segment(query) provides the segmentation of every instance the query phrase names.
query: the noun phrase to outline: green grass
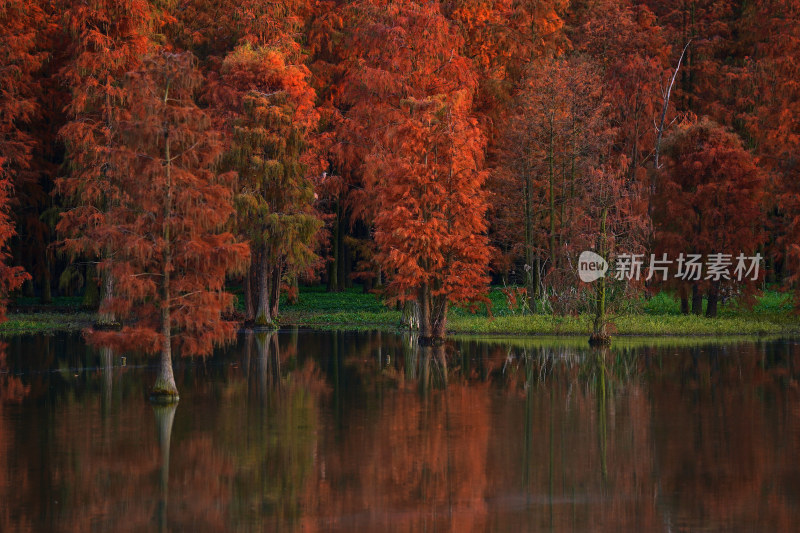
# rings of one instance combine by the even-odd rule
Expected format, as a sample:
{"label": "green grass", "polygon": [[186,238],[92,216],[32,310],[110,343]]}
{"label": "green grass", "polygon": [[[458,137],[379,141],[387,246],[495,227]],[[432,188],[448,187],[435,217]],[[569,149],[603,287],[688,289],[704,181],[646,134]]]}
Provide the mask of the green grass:
{"label": "green grass", "polygon": [[[666,335],[679,336],[717,336],[740,335],[754,336],[775,335],[800,335],[800,322],[794,317],[779,314],[771,315],[766,314],[735,317],[721,317],[713,319],[703,317],[676,315],[643,315],[628,314],[612,317],[615,335],[660,336]],[[591,317],[587,315],[562,317],[546,315],[532,315],[530,316],[511,316],[488,319],[481,317],[451,317],[448,323],[448,329],[454,333],[488,334],[573,335],[590,335]]]}
{"label": "green grass", "polygon": [[[748,308],[735,299],[718,305],[718,313],[720,317],[730,317],[746,315],[764,315],[787,314],[791,312],[793,308],[791,295],[771,290],[767,290],[756,298],[755,306]],[[641,298],[640,304],[644,313],[651,315],[681,315],[679,298],[666,292],[661,292],[648,299]],[[707,307],[707,302],[704,298],[703,303],[704,313]]]}
{"label": "green grass", "polygon": [[[743,336],[800,335],[800,319],[792,313],[792,301],[790,295],[769,291],[760,297],[752,308],[744,308],[734,301],[720,305],[720,318],[708,319],[703,316],[685,316],[680,314],[680,301],[670,294],[660,293],[648,299],[643,298],[626,307],[636,310],[612,317],[614,336]],[[291,305],[282,301],[280,324],[321,329],[371,329],[400,330],[400,312],[386,306],[373,294],[364,293],[360,288],[355,287],[339,293],[328,293],[322,286],[302,288],[298,303]],[[448,330],[453,334],[488,335],[567,335],[584,336],[589,334],[591,322],[590,316],[524,315],[507,307],[505,296],[499,288],[493,288],[489,295],[492,306],[491,318],[483,305],[474,314],[465,309],[453,308],[449,315]],[[0,326],[0,335],[76,330],[91,324],[95,317],[92,313],[22,313],[9,315],[9,320]],[[75,300],[72,307],[77,310],[79,302]]]}
{"label": "green grass", "polygon": [[91,325],[95,320],[97,314],[91,313],[13,313],[8,315],[8,320],[0,325],[0,336],[6,336],[28,334],[49,333],[59,331],[78,331]]}
{"label": "green grass", "polygon": [[[800,335],[800,319],[792,314],[791,296],[768,290],[751,309],[746,309],[733,302],[720,305],[718,318],[710,319],[703,316],[680,315],[680,301],[667,293],[660,293],[649,299],[643,299],[635,305],[641,312],[612,316],[616,336],[740,336]],[[297,305],[282,305],[281,324],[320,328],[399,329],[400,312],[386,308],[373,294],[365,294],[357,287],[340,293],[326,293],[322,287],[302,289]],[[489,295],[492,306],[491,319],[483,305],[474,314],[465,309],[455,308],[449,313],[448,330],[453,334],[489,335],[588,335],[591,327],[591,316],[523,315],[508,308],[505,296],[499,288],[493,288]]]}

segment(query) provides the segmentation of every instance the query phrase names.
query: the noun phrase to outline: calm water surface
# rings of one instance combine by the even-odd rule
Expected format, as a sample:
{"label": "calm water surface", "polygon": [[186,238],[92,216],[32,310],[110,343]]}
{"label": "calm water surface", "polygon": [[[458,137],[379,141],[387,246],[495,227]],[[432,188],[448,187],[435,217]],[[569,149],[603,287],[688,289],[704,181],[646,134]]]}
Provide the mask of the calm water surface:
{"label": "calm water surface", "polygon": [[724,344],[696,341],[627,344],[597,353],[584,348],[584,340],[462,339],[442,349],[420,349],[411,338],[383,333],[287,331],[269,335],[242,335],[236,345],[204,360],[175,361],[181,400],[177,407],[153,407],[146,398],[155,373],[143,358],[88,349],[79,336],[23,337],[8,340],[0,360],[0,531],[539,531],[795,531],[800,523],[800,344],[790,341]]}

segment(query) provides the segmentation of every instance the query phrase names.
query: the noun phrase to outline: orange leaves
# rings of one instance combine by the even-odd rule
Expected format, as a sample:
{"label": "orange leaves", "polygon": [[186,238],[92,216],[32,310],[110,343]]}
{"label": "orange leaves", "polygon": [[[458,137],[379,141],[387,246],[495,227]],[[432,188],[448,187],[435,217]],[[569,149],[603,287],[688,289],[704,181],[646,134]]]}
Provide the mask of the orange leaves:
{"label": "orange leaves", "polygon": [[[232,297],[223,292],[226,274],[243,270],[249,255],[248,248],[224,229],[233,213],[231,188],[233,176],[229,173],[217,175],[211,169],[220,152],[218,133],[211,129],[209,117],[195,105],[194,95],[200,79],[190,54],[162,51],[143,59],[144,70],[129,74],[123,86],[131,96],[124,110],[131,118],[119,125],[120,146],[108,153],[108,171],[103,176],[107,204],[102,217],[95,219],[99,249],[107,256],[100,268],[114,280],[114,295],[104,303],[105,310],[115,312],[127,325],[121,331],[97,333],[93,340],[125,347],[137,346],[148,351],[158,350],[165,335],[175,335],[185,355],[210,353],[215,343],[230,339],[233,326],[222,321],[220,315],[232,306]],[[162,331],[159,310],[164,305],[171,310],[170,331]]]}
{"label": "orange leaves", "polygon": [[[361,23],[355,30],[353,38],[358,59],[351,60],[345,78],[350,81],[344,96],[351,106],[346,116],[355,123],[368,149],[363,166],[365,182],[370,195],[374,213],[375,241],[378,247],[377,260],[390,275],[389,291],[402,300],[414,299],[431,298],[441,302],[461,302],[479,298],[485,289],[488,252],[485,221],[486,199],[482,187],[485,175],[481,172],[485,139],[474,116],[470,116],[476,78],[469,61],[458,53],[459,37],[434,4],[418,5],[412,2],[395,2],[392,15],[379,11],[373,2],[361,2],[353,9]],[[421,297],[420,289],[428,291]]]}

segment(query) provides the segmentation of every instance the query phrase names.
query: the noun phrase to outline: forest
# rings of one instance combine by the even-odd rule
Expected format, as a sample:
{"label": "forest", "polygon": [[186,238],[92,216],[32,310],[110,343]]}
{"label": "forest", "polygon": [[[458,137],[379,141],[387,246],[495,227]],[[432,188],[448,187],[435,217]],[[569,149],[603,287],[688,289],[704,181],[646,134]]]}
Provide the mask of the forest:
{"label": "forest", "polygon": [[[491,320],[491,286],[525,315],[590,316],[592,340],[603,344],[614,331],[608,315],[635,300],[666,292],[680,302],[681,313],[716,316],[723,301],[753,302],[766,289],[799,295],[800,246],[800,1],[622,0],[236,0],[3,0],[0,6],[0,292],[9,308],[22,299],[46,305],[65,297],[99,313],[87,335],[92,343],[161,354],[203,355],[232,338],[241,325],[270,328],[278,323],[283,302],[297,302],[304,286],[339,293],[355,286],[378,297],[426,342],[436,343],[447,335],[449,313],[482,310]],[[607,261],[608,275],[588,284],[578,278],[578,257],[591,250]],[[706,269],[687,276],[689,258],[704,259]]]}

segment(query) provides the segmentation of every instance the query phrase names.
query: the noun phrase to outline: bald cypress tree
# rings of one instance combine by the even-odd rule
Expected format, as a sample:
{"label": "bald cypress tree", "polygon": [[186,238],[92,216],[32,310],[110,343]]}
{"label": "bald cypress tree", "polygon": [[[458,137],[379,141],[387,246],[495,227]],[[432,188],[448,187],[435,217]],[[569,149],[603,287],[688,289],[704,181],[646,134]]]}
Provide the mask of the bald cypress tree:
{"label": "bald cypress tree", "polygon": [[252,262],[248,298],[255,304],[250,319],[260,326],[273,324],[277,317],[281,283],[285,276],[294,276],[307,267],[317,258],[313,249],[314,237],[322,224],[313,207],[314,193],[313,185],[307,174],[309,153],[308,136],[317,123],[318,117],[314,104],[315,93],[308,83],[309,73],[307,69],[288,60],[286,54],[273,48],[253,48],[246,44],[233,51],[223,63],[221,88],[218,95],[232,107],[232,143],[224,159],[224,168],[238,172],[236,202],[239,232],[251,244]]}

